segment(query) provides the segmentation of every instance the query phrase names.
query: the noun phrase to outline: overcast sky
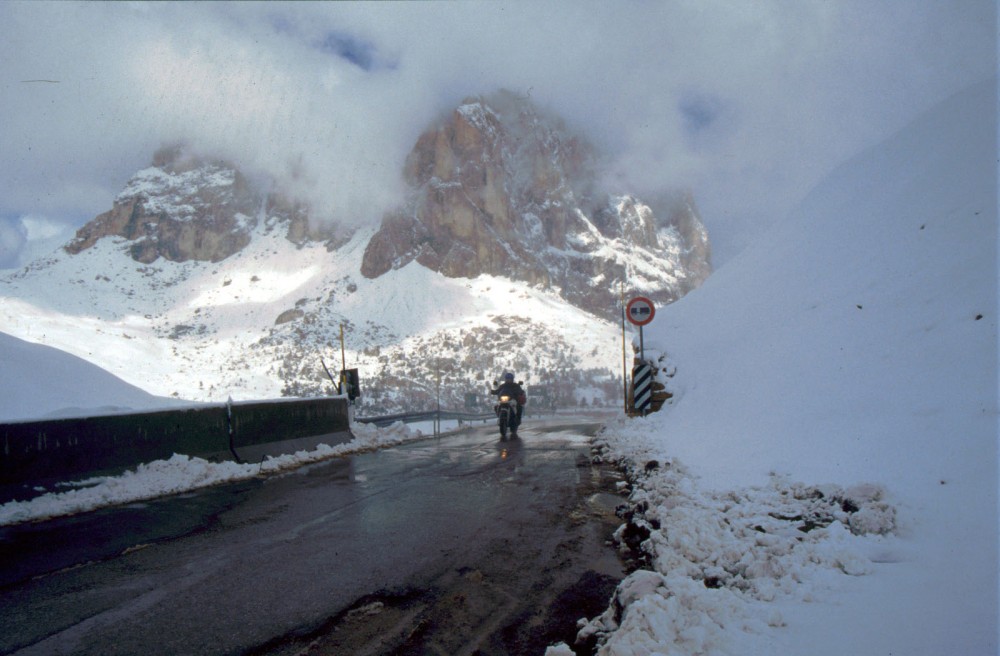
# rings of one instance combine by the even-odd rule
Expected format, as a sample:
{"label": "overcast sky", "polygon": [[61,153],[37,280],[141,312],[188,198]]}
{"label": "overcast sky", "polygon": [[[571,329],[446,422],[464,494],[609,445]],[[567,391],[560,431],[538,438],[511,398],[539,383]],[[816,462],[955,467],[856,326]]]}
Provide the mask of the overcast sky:
{"label": "overcast sky", "polygon": [[133,172],[147,166],[156,147],[182,138],[206,151],[231,158],[247,169],[297,183],[299,191],[345,221],[375,221],[398,199],[401,164],[419,134],[437,115],[467,96],[507,87],[556,112],[609,155],[622,189],[649,193],[668,186],[691,188],[722,263],[771,221],[785,216],[819,179],[844,160],[889,135],[925,109],[970,84],[996,74],[996,10],[993,0],[847,0],[570,2],[313,3],[134,3],[8,2],[0,4],[0,267],[21,264],[37,240],[68,239],[76,228],[108,208]]}

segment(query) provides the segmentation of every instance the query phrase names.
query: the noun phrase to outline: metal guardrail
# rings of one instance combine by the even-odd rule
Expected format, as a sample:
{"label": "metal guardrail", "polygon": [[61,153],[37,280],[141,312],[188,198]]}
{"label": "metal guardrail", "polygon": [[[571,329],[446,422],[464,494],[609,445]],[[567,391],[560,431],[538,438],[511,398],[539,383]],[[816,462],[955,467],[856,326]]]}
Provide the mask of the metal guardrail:
{"label": "metal guardrail", "polygon": [[402,413],[370,417],[354,417],[355,422],[374,424],[379,427],[384,427],[400,421],[404,423],[413,423],[423,421],[458,420],[463,421],[485,421],[496,417],[495,413],[472,413],[465,411],[437,410]]}
{"label": "metal guardrail", "polygon": [[348,403],[343,396],[191,405],[151,411],[0,423],[0,502],[31,499],[56,481],[102,475],[117,475],[140,464],[181,454],[212,460],[258,461],[265,455],[275,456],[315,447],[320,441],[332,446],[351,441]]}

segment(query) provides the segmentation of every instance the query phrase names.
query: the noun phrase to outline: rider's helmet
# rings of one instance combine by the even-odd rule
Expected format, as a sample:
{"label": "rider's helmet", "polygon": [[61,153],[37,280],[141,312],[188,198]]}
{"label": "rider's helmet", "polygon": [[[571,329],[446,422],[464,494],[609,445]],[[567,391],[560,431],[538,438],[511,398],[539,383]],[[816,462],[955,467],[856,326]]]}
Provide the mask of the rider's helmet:
{"label": "rider's helmet", "polygon": [[513,382],[515,377],[513,373],[509,372],[508,372],[504,374],[503,378],[505,382]]}

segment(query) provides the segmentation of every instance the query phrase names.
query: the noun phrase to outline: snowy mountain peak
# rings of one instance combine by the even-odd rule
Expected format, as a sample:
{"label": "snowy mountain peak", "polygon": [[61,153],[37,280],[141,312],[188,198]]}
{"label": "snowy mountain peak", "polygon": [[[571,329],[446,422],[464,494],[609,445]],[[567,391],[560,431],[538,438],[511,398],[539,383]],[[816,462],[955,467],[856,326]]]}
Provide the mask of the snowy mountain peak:
{"label": "snowy mountain peak", "polygon": [[171,261],[219,261],[246,247],[262,201],[238,171],[226,163],[200,161],[175,149],[160,150],[154,158],[154,165],[135,174],[115,200],[112,208],[81,228],[65,250],[73,255],[92,247],[100,238],[114,235],[130,240],[129,255],[136,261],[148,264],[162,257]]}
{"label": "snowy mountain peak", "polygon": [[207,165],[190,171],[174,172],[157,167],[150,167],[135,174],[115,200],[115,204],[124,204],[134,199],[141,200],[149,214],[165,213],[180,221],[196,220],[205,210],[210,201],[229,201],[237,175],[236,170],[218,165]]}
{"label": "snowy mountain peak", "polygon": [[620,280],[641,281],[641,291],[666,304],[699,285],[710,270],[707,236],[688,195],[682,204],[674,197],[657,210],[629,194],[610,194],[599,189],[599,157],[592,146],[569,130],[560,119],[545,115],[526,98],[504,91],[466,100],[451,115],[420,135],[408,158],[404,175],[411,192],[405,206],[385,217],[380,228],[366,249],[361,273],[371,279],[414,262],[450,277],[503,276],[554,289],[575,305],[601,315],[613,309]]}
{"label": "snowy mountain peak", "polygon": [[253,184],[232,163],[200,157],[182,146],[169,146],[156,151],[151,166],[136,173],[114,200],[113,207],[82,227],[65,249],[69,254],[77,254],[93,246],[101,238],[112,236],[121,237],[129,242],[128,254],[137,262],[149,264],[160,258],[175,262],[197,261],[220,262],[248,246],[256,225],[263,221],[269,230],[282,224],[291,242],[300,245],[306,241],[326,241],[336,246],[347,240],[338,226],[315,227],[310,223],[308,207],[288,199],[277,191],[265,191]]}

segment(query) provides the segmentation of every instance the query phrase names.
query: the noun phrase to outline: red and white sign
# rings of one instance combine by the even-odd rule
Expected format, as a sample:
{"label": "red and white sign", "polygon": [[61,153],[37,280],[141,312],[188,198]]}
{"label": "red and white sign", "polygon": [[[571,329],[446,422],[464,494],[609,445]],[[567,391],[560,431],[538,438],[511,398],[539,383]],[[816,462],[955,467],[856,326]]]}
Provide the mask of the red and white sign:
{"label": "red and white sign", "polygon": [[635,297],[629,301],[626,307],[626,316],[631,323],[637,326],[643,326],[651,322],[655,314],[655,309],[651,300],[644,297]]}

